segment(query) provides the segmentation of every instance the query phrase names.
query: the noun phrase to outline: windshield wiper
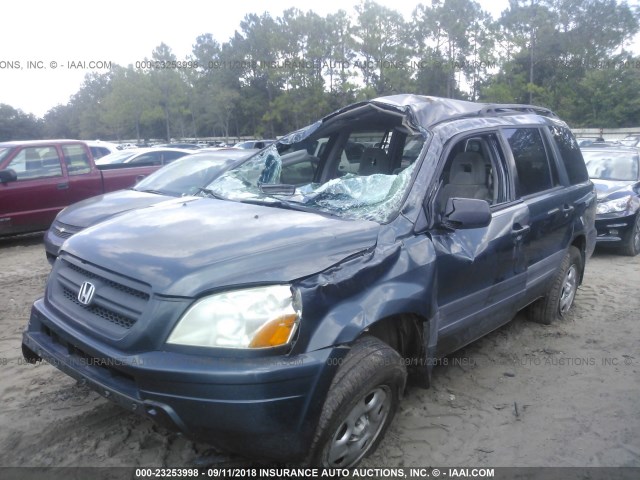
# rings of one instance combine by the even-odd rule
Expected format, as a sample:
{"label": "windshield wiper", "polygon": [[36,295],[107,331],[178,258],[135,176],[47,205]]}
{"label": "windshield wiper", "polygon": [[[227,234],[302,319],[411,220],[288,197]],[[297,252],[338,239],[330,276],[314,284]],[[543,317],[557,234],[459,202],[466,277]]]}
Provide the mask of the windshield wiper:
{"label": "windshield wiper", "polygon": [[199,192],[216,199],[223,200],[228,200],[227,198],[216,193],[213,190],[202,187],[197,187]]}
{"label": "windshield wiper", "polygon": [[334,217],[338,217],[340,216],[329,211],[323,210],[313,207],[308,206],[302,203],[295,201],[289,201],[270,195],[259,199],[242,199],[236,200],[242,203],[273,207],[297,211],[306,212]]}
{"label": "windshield wiper", "polygon": [[148,193],[162,195],[167,195],[167,193],[159,190],[149,189],[141,190],[137,190],[136,188],[136,190],[144,193]]}

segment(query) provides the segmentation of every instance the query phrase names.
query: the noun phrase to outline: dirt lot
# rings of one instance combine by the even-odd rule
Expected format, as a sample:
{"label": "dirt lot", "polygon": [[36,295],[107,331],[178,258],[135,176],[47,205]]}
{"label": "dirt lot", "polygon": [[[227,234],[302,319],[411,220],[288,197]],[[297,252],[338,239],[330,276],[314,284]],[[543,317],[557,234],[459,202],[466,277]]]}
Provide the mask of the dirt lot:
{"label": "dirt lot", "polygon": [[[588,264],[585,281],[578,294],[571,317],[550,327],[530,323],[520,314],[511,323],[452,356],[435,369],[431,390],[410,389],[380,449],[365,462],[369,466],[640,466],[640,256],[633,259],[598,251]],[[0,283],[2,302],[0,345],[0,466],[184,466],[207,450],[206,445],[197,444],[155,426],[152,422],[120,409],[47,364],[34,366],[22,364],[20,350],[21,336],[32,301],[42,294],[49,268],[44,255],[41,236],[0,241]]]}

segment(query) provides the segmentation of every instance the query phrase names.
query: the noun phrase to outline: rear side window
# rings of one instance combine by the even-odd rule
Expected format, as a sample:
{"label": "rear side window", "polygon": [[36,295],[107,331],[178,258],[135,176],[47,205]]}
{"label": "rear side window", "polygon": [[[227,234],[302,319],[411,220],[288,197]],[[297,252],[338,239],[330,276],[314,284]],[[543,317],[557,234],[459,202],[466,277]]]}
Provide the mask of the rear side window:
{"label": "rear side window", "polygon": [[571,184],[579,184],[587,181],[589,177],[581,151],[575,139],[569,129],[563,127],[553,126],[549,129],[562,158],[561,159],[565,167],[569,180]]}
{"label": "rear side window", "polygon": [[510,128],[502,130],[512,150],[519,181],[519,196],[524,196],[548,190],[558,183],[554,165],[550,161],[540,131],[536,128]]}
{"label": "rear side window", "polygon": [[91,165],[86,151],[82,145],[76,144],[70,145],[63,145],[62,148],[67,166],[68,175],[75,175],[86,174],[91,171]]}

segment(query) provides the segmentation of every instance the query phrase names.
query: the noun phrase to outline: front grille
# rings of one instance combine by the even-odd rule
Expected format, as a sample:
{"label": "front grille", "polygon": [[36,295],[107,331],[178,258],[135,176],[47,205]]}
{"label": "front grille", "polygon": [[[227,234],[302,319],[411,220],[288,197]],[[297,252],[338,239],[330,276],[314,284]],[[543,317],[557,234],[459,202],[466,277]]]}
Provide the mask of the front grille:
{"label": "front grille", "polygon": [[[103,282],[113,288],[134,297],[142,299],[146,301],[149,299],[149,295],[146,293],[126,286],[111,280],[102,278],[102,282]],[[68,268],[75,271],[89,279],[93,279],[98,278],[98,275],[88,271],[72,263],[68,263]]]}
{"label": "front grille", "polygon": [[[111,272],[87,265],[80,266],[67,258],[61,258],[55,269],[55,286],[52,293],[51,301],[66,310],[71,312],[91,324],[102,327],[115,333],[132,328],[144,311],[150,297],[150,288],[145,285]],[[92,301],[87,305],[80,302],[78,297],[82,284],[88,281],[94,285],[95,291]]]}
{"label": "front grille", "polygon": [[65,239],[70,237],[82,230],[82,228],[77,227],[61,223],[62,222],[55,222],[53,226],[53,233],[57,236]]}
{"label": "front grille", "polygon": [[135,324],[135,320],[115,312],[109,310],[103,307],[94,305],[86,306],[80,303],[77,298],[77,294],[66,287],[63,287],[63,293],[66,300],[85,310],[87,312],[93,315],[101,318],[107,321],[124,328],[129,329]]}

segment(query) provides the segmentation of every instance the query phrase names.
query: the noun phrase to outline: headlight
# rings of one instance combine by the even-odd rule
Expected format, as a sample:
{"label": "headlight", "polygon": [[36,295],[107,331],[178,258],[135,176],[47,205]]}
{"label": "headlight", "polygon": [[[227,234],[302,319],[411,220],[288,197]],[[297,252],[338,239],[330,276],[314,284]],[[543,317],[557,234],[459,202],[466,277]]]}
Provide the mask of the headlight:
{"label": "headlight", "polygon": [[611,213],[622,212],[626,210],[629,206],[631,200],[631,196],[628,196],[600,203],[598,202],[596,214],[606,214]]}
{"label": "headlight", "polygon": [[273,285],[214,294],[198,301],[187,310],[169,336],[167,343],[194,346],[232,348],[264,348],[285,345],[291,341],[302,313],[301,301],[298,291],[287,285]]}

